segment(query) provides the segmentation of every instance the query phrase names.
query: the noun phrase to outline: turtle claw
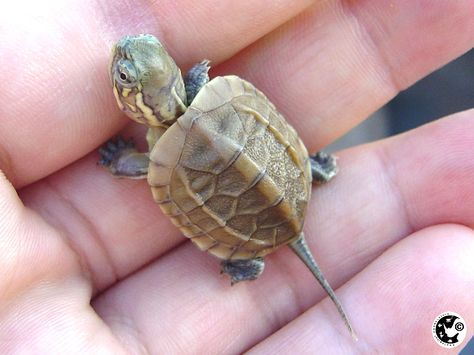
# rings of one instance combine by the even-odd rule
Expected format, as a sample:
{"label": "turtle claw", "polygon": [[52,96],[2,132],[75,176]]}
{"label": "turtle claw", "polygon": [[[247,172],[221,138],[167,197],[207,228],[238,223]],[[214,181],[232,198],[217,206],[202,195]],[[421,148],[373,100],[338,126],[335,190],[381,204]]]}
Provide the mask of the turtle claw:
{"label": "turtle claw", "polygon": [[256,258],[244,260],[225,260],[220,263],[222,267],[221,272],[229,275],[231,279],[231,286],[237,283],[242,281],[253,280],[260,276],[264,269],[264,260],[260,257],[256,257]]}
{"label": "turtle claw", "polygon": [[209,63],[211,62],[206,59],[198,63],[193,66],[187,73],[184,78],[185,87],[187,96],[187,104],[190,105],[194,98],[202,87],[209,82],[209,77],[208,72],[210,68]]}
{"label": "turtle claw", "polygon": [[119,177],[137,179],[146,178],[148,170],[149,159],[145,153],[140,153],[136,150],[134,142],[132,139],[125,140],[121,136],[108,141],[104,146],[99,149],[100,158],[98,164],[103,166],[109,170],[112,175]]}
{"label": "turtle claw", "polygon": [[97,164],[107,167],[110,167],[113,162],[121,157],[125,151],[135,150],[135,144],[132,138],[125,140],[123,137],[119,136],[110,140],[103,146],[99,149],[100,159]]}
{"label": "turtle claw", "polygon": [[332,179],[337,173],[338,169],[336,161],[337,158],[331,155],[321,151],[310,157],[311,168],[313,180],[314,183],[320,184],[325,183]]}

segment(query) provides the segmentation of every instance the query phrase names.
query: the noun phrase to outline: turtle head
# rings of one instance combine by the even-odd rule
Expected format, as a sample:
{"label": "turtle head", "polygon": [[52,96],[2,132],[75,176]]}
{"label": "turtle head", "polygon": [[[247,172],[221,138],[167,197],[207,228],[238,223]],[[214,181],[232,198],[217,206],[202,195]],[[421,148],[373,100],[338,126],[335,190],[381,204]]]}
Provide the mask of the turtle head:
{"label": "turtle head", "polygon": [[153,35],[126,36],[119,40],[113,47],[110,62],[110,77],[112,82],[114,95],[121,110],[125,112],[130,118],[149,127],[166,126],[173,124],[176,120],[186,109],[186,95],[183,81],[180,70],[159,41]]}

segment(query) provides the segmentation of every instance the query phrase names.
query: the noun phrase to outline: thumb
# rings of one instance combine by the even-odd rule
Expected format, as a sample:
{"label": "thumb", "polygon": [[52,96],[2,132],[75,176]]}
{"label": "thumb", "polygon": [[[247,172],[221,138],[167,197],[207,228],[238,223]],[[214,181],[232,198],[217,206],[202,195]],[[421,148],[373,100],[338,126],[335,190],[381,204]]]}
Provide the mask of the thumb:
{"label": "thumb", "polygon": [[9,301],[13,300],[27,289],[33,289],[36,285],[46,282],[50,283],[64,278],[68,275],[78,275],[80,268],[77,256],[67,244],[60,232],[51,226],[36,213],[24,205],[17,192],[0,169],[0,270],[2,271],[0,279],[0,312],[8,305]]}

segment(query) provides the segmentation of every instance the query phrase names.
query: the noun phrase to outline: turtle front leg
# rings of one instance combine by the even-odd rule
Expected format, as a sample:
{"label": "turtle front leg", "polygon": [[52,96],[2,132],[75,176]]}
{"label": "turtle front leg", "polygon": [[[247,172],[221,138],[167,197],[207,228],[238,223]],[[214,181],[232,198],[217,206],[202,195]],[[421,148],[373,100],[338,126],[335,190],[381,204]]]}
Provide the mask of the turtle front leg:
{"label": "turtle front leg", "polygon": [[232,285],[241,281],[254,280],[260,276],[264,269],[264,261],[262,257],[257,257],[257,258],[245,260],[226,260],[221,262],[222,268],[221,273],[225,273],[231,276],[231,284]]}
{"label": "turtle front leg", "polygon": [[335,157],[329,154],[322,152],[317,152],[316,154],[310,157],[311,168],[313,180],[313,182],[320,184],[328,182],[330,180],[337,174],[338,170]]}
{"label": "turtle front leg", "polygon": [[204,60],[199,63],[195,64],[188,72],[184,78],[185,88],[187,96],[187,104],[190,105],[194,98],[202,87],[209,82],[209,77],[208,72],[210,68],[209,65],[209,60]]}
{"label": "turtle front leg", "polygon": [[135,145],[132,139],[126,141],[121,137],[109,141],[102,147],[99,150],[101,158],[98,163],[108,169],[112,175],[122,178],[141,179],[146,178],[148,173],[149,159],[147,153],[140,153],[136,150]]}

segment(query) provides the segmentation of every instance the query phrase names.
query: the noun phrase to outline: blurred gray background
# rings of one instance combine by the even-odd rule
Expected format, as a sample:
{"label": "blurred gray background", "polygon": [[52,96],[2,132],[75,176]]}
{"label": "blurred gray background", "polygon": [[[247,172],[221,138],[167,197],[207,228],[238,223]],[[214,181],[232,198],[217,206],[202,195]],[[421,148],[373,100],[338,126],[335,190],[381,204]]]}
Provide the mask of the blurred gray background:
{"label": "blurred gray background", "polygon": [[411,129],[431,121],[453,113],[474,107],[474,49],[461,57],[429,75],[408,89],[402,92],[364,122],[355,128],[346,135],[324,150],[335,151],[362,143],[376,140]]}
{"label": "blurred gray background", "polygon": [[[474,107],[474,49],[433,73],[398,95],[392,100],[363,123],[351,131],[346,135],[325,149],[330,152],[335,151],[355,145],[376,140],[414,128],[428,122],[459,111]],[[465,355],[474,355],[474,336],[469,342],[467,346],[460,354]],[[474,328],[474,324],[467,324],[467,328]],[[473,303],[474,301],[474,289],[473,291]]]}

